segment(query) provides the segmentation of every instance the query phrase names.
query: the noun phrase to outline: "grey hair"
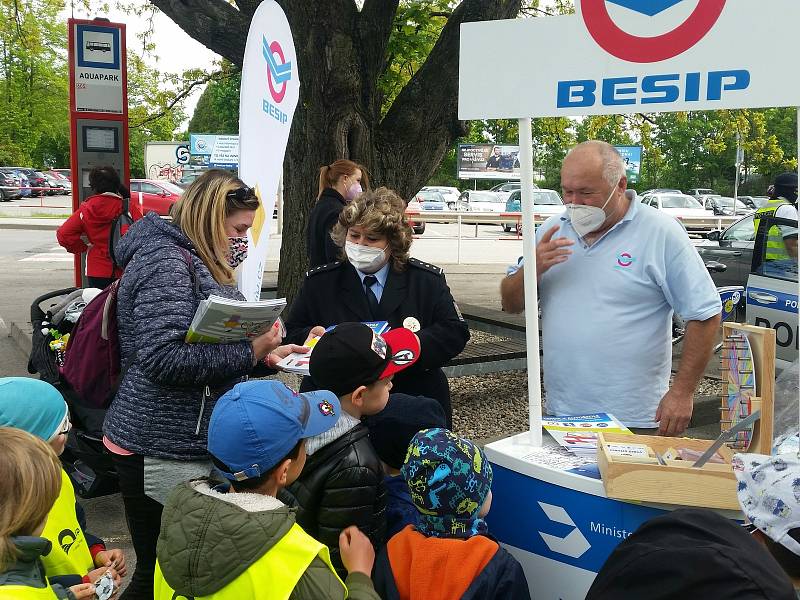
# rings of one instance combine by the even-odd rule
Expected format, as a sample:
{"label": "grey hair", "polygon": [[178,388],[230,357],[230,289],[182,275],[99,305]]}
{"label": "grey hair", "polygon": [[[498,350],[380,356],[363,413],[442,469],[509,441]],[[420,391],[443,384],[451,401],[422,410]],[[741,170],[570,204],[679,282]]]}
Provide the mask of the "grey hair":
{"label": "grey hair", "polygon": [[620,180],[626,173],[624,161],[618,151],[612,145],[600,140],[588,140],[573,147],[568,154],[570,154],[576,150],[585,148],[595,150],[600,157],[602,162],[602,174],[603,178],[611,188],[616,187]]}

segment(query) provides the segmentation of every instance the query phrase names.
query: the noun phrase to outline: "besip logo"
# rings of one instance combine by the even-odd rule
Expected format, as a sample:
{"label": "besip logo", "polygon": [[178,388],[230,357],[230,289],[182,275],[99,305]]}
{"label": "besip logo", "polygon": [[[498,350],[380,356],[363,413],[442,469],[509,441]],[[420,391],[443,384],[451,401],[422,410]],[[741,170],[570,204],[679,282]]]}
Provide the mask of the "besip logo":
{"label": "besip logo", "polygon": [[572,531],[564,537],[558,537],[551,534],[544,533],[540,531],[539,534],[549,549],[554,552],[573,558],[579,558],[591,548],[591,545],[575,524],[572,519],[563,507],[540,502],[537,502],[545,514],[551,521],[573,527]]}
{"label": "besip logo", "polygon": [[726,0],[698,0],[697,5],[688,18],[672,30],[657,36],[649,37],[642,37],[630,34],[619,27],[612,19],[609,13],[607,4],[617,5],[647,16],[656,18],[667,10],[690,0],[580,0],[583,19],[590,34],[601,47],[618,58],[632,62],[648,63],[666,60],[683,53],[699,42],[711,29],[717,21],[725,5]]}
{"label": "besip logo", "polygon": [[[291,78],[291,73],[292,67],[291,62],[286,62],[283,50],[278,41],[268,42],[266,38],[262,36],[262,53],[267,63],[267,80],[271,96],[276,103],[281,103],[286,93],[287,83]],[[280,61],[276,60],[276,56]]]}

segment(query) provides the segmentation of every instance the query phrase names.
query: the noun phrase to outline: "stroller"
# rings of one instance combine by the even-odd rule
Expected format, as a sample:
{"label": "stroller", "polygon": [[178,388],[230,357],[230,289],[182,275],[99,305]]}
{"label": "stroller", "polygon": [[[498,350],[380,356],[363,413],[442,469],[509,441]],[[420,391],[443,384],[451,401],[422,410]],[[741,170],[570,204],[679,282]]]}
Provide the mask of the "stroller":
{"label": "stroller", "polygon": [[31,305],[32,345],[28,363],[28,372],[32,374],[38,373],[40,378],[56,387],[64,397],[68,405],[73,426],[68,436],[66,448],[60,458],[78,493],[83,498],[91,498],[116,493],[118,489],[118,478],[109,453],[102,442],[102,427],[107,409],[97,409],[86,404],[60,376],[59,366],[63,355],[58,343],[58,338],[71,332],[84,306],[81,296],[82,289],[73,287],[53,291],[36,298]]}

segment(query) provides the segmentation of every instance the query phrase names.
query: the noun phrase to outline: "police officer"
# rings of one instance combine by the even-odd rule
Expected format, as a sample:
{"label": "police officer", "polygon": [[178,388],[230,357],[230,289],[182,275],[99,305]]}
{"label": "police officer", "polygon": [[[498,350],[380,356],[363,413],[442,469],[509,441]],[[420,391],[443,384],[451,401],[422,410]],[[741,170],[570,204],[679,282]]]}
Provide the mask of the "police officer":
{"label": "police officer", "polygon": [[[405,204],[394,192],[385,187],[364,193],[344,208],[332,233],[333,240],[343,249],[347,260],[323,265],[308,272],[287,321],[287,339],[302,344],[314,326],[328,327],[343,322],[387,321],[390,328],[406,327],[417,334],[421,346],[420,357],[413,366],[396,375],[393,381],[393,391],[436,399],[444,409],[450,426],[452,416],[449,386],[441,367],[463,350],[469,338],[469,330],[454,301],[440,268],[409,257],[412,234],[404,214]],[[307,377],[301,387],[302,391],[314,389],[313,383]]]}
{"label": "police officer", "polygon": [[[798,174],[790,171],[776,176],[769,201],[755,212],[754,219],[754,228],[757,235],[761,219],[769,216],[798,221],[798,212],[796,207],[798,195]],[[790,258],[797,260],[797,229],[774,225],[769,228],[767,235],[767,246],[765,259],[769,261],[786,260]]]}

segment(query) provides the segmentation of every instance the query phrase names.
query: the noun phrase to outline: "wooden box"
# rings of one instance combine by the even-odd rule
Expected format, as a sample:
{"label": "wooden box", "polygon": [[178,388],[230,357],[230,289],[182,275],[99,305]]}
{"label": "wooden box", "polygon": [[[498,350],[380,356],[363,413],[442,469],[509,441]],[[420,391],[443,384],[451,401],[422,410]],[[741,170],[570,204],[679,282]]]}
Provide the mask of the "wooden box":
{"label": "wooden box", "polygon": [[706,463],[702,468],[692,468],[692,460],[665,460],[666,466],[657,462],[645,463],[626,457],[612,456],[608,450],[608,443],[644,444],[663,455],[670,447],[687,448],[703,452],[712,445],[713,440],[606,433],[599,433],[598,438],[598,464],[607,496],[616,499],[723,509],[740,510],[736,494],[737,484],[731,465],[732,451],[724,445],[717,451],[726,463]]}

